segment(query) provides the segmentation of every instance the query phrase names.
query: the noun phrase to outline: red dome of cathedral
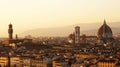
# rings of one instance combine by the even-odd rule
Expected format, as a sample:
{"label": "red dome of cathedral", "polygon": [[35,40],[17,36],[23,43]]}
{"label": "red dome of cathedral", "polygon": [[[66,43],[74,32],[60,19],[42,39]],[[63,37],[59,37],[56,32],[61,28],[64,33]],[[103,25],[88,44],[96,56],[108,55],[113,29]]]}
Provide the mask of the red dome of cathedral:
{"label": "red dome of cathedral", "polygon": [[97,33],[99,39],[101,39],[106,38],[104,39],[112,38],[113,35],[112,32],[111,28],[107,25],[105,20],[104,19],[104,24],[100,27]]}

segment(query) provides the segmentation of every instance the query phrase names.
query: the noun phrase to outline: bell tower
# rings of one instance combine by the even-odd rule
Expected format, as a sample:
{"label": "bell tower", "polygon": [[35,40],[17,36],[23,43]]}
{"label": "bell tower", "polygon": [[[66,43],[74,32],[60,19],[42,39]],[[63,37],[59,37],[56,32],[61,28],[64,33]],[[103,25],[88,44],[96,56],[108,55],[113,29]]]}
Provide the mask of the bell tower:
{"label": "bell tower", "polygon": [[75,44],[80,44],[80,28],[81,27],[77,26],[75,28]]}
{"label": "bell tower", "polygon": [[9,27],[8,31],[9,37],[10,40],[13,39],[13,33],[12,24],[11,23],[8,25]]}

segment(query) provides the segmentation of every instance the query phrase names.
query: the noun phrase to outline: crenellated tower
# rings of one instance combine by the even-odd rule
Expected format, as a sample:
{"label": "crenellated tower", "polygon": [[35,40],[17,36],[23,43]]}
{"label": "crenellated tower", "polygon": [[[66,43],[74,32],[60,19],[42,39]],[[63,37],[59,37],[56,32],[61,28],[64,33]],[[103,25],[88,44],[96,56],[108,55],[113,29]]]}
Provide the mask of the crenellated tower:
{"label": "crenellated tower", "polygon": [[11,23],[8,25],[9,27],[8,31],[9,37],[10,40],[13,39],[13,33],[12,24]]}

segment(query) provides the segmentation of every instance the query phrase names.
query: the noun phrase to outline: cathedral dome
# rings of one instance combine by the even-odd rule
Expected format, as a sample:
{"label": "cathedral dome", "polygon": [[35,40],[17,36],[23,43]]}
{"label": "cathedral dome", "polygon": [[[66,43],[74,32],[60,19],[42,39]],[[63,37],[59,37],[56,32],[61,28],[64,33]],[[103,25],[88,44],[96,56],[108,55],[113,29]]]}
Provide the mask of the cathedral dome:
{"label": "cathedral dome", "polygon": [[70,43],[74,43],[74,38],[75,38],[74,34],[70,34],[67,39],[68,39],[69,44]]}
{"label": "cathedral dome", "polygon": [[112,38],[113,35],[112,32],[111,28],[107,25],[105,20],[104,19],[104,24],[100,27],[97,33],[99,39],[107,39]]}

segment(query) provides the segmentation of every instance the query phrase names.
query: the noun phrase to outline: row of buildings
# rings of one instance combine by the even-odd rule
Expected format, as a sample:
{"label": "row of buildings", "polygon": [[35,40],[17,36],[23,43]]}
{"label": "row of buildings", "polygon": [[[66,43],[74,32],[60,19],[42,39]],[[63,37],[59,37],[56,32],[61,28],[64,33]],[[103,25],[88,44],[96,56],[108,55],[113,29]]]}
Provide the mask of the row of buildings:
{"label": "row of buildings", "polygon": [[[15,40],[13,37],[13,31],[12,24],[9,24],[8,35],[9,33],[9,38],[2,41],[4,42],[0,43],[0,67],[120,67],[120,49],[119,47],[120,42],[120,38],[114,38],[113,35],[111,28],[107,25],[106,21],[104,19],[104,22],[102,26],[98,29],[97,36],[94,36],[80,35],[80,27],[78,26],[75,27],[75,31],[66,38],[67,37],[49,38],[42,38],[44,39],[36,38],[30,39],[26,38],[22,39],[19,39],[17,34]],[[33,41],[34,39],[34,43]],[[116,46],[117,44],[118,46]]]}
{"label": "row of buildings", "polygon": [[87,40],[85,39],[94,39],[98,40],[99,43],[104,44],[110,44],[114,41],[112,29],[108,26],[105,20],[104,21],[104,22],[102,26],[98,29],[97,36],[86,36],[85,34],[80,36],[80,27],[78,26],[75,27],[75,31],[71,34],[68,36],[68,42],[72,44],[79,45],[81,44],[79,43],[86,43]]}

